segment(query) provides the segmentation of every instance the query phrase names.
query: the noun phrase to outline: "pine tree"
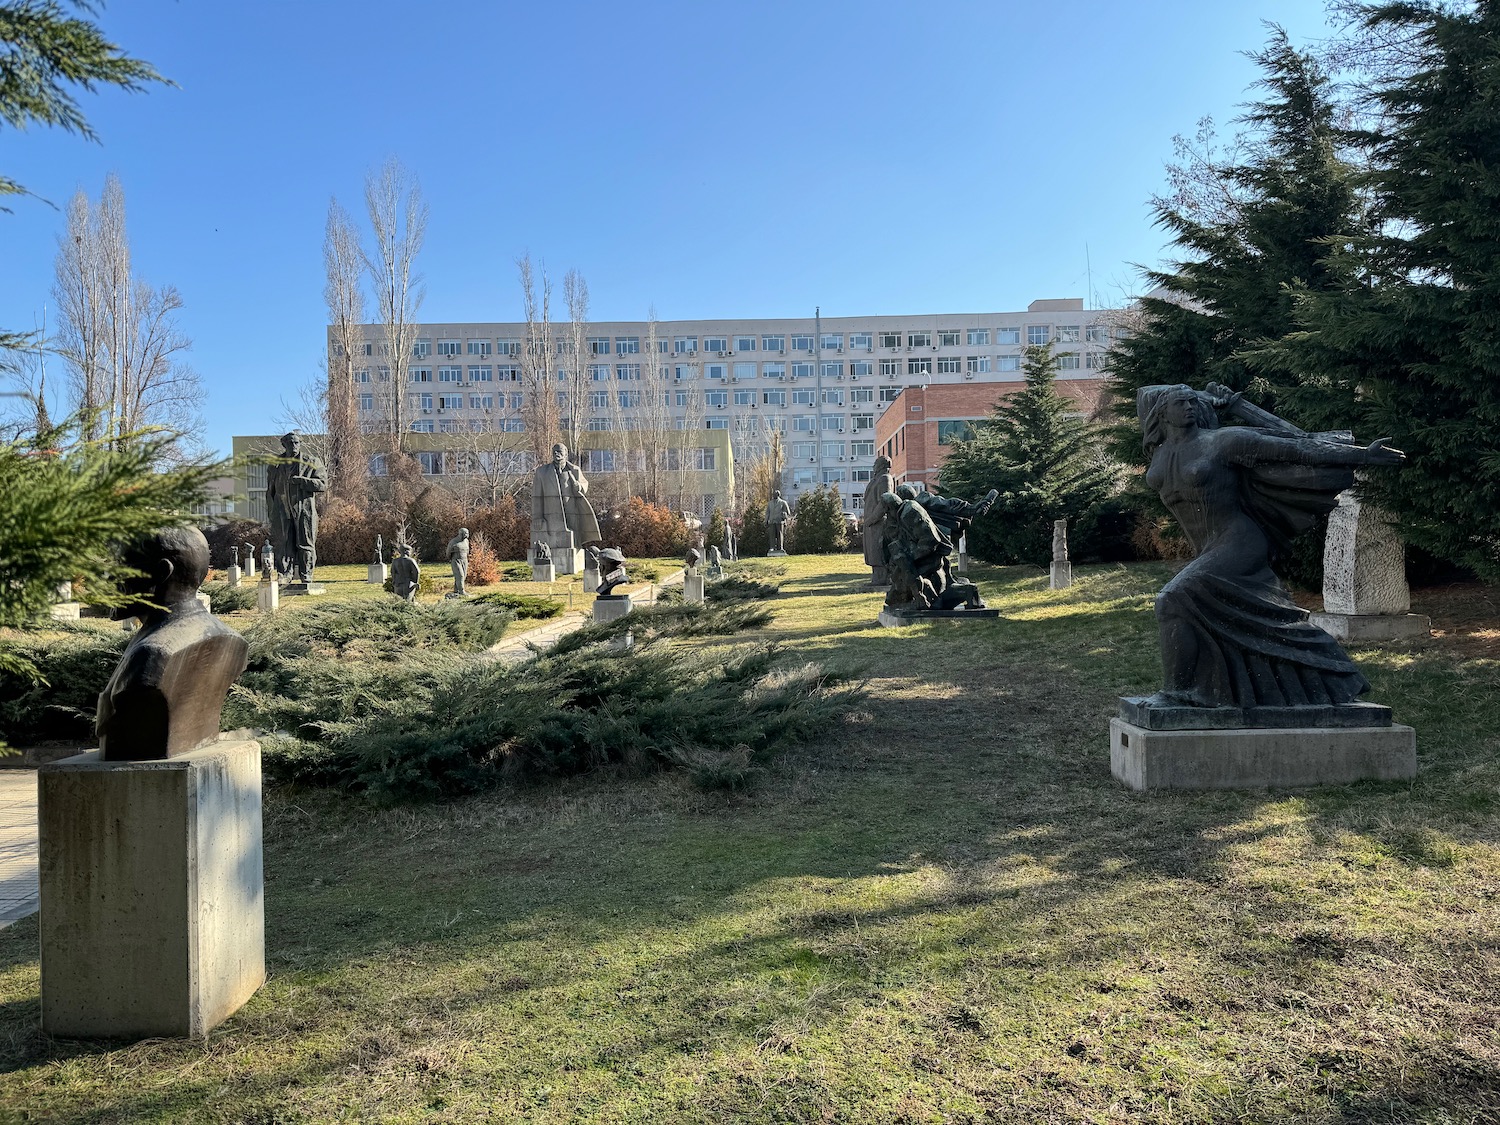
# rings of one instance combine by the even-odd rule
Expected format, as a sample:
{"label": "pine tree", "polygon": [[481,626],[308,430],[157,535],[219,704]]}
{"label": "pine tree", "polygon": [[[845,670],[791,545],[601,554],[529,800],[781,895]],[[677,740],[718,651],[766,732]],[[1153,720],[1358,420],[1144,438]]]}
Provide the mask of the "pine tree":
{"label": "pine tree", "polygon": [[1352,135],[1367,153],[1373,224],[1332,256],[1338,285],[1299,292],[1296,311],[1303,330],[1266,349],[1266,363],[1292,369],[1300,383],[1298,405],[1305,420],[1320,428],[1352,428],[1361,438],[1387,436],[1411,458],[1401,470],[1370,474],[1364,491],[1396,517],[1408,542],[1495,578],[1500,572],[1500,191],[1500,4],[1486,0],[1462,8],[1410,2],[1367,5],[1362,9],[1364,29],[1372,38],[1401,41],[1405,48],[1399,63],[1376,80],[1374,124]]}
{"label": "pine tree", "polygon": [[1053,520],[1064,519],[1088,525],[1117,486],[1118,469],[1104,452],[1098,431],[1055,386],[1057,361],[1050,345],[1027,347],[1024,358],[1025,388],[1001,401],[973,437],[954,442],[941,474],[942,491],[973,501],[995,488],[1000,494],[990,513],[975,520],[968,533],[969,552],[976,557],[1004,565],[1026,562],[1040,564],[1049,559]]}
{"label": "pine tree", "polygon": [[713,507],[706,531],[705,544],[718,546],[722,552],[726,547],[726,523],[723,511],[717,505]]}
{"label": "pine tree", "polygon": [[794,511],[794,518],[787,536],[787,550],[794,554],[832,554],[844,550],[847,540],[847,523],[843,515],[843,504],[837,485],[821,485],[799,498]]}
{"label": "pine tree", "polygon": [[1338,108],[1329,78],[1311,57],[1294,49],[1278,27],[1266,48],[1252,57],[1265,74],[1258,84],[1267,96],[1248,105],[1238,123],[1247,128],[1235,146],[1246,154],[1242,160],[1221,159],[1205,151],[1212,138],[1205,129],[1195,146],[1178,140],[1183,162],[1173,169],[1174,195],[1153,201],[1157,224],[1171,232],[1177,258],[1168,269],[1146,272],[1156,291],[1138,303],[1139,322],[1110,356],[1110,383],[1120,421],[1111,431],[1111,448],[1126,463],[1145,464],[1135,414],[1136,390],[1151,384],[1187,383],[1200,388],[1211,380],[1251,394],[1262,406],[1287,412],[1285,374],[1262,358],[1253,371],[1246,350],[1295,330],[1294,289],[1319,292],[1339,284],[1329,271],[1330,240],[1360,228],[1363,218],[1350,164],[1343,158],[1336,118]]}

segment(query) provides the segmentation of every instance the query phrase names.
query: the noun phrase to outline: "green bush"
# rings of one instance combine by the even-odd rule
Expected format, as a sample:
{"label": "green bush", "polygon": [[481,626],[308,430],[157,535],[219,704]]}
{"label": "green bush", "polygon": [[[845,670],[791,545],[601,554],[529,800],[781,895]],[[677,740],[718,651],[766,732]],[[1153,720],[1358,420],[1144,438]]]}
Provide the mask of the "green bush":
{"label": "green bush", "polygon": [[747,558],[766,555],[769,548],[769,538],[765,523],[765,501],[758,501],[747,506],[743,514],[738,546],[739,556]]}
{"label": "green bush", "polygon": [[250,646],[251,668],[300,657],[356,657],[364,659],[390,659],[412,650],[482,651],[500,639],[514,615],[510,609],[475,599],[445,600],[431,606],[396,599],[322,604],[294,613],[281,613],[261,618],[244,631]]}
{"label": "green bush", "polygon": [[532,571],[529,562],[508,562],[501,565],[500,569],[501,575],[501,581],[532,581]]}
{"label": "green bush", "polygon": [[201,588],[202,592],[209,595],[211,611],[216,614],[223,614],[255,608],[257,600],[255,586],[251,584],[243,584],[237,587],[230,587],[227,582],[212,581],[205,582]]}
{"label": "green bush", "polygon": [[794,511],[794,517],[786,536],[787,551],[792,554],[831,554],[843,551],[846,545],[847,527],[842,508],[842,501],[837,485],[821,485],[799,498]]}
{"label": "green bush", "polygon": [[16,630],[7,634],[0,647],[37,668],[44,682],[34,683],[25,675],[0,669],[0,741],[20,745],[54,740],[87,742],[93,738],[97,696],[104,688],[129,638],[119,624],[53,622],[34,630]]}
{"label": "green bush", "polygon": [[707,583],[705,587],[705,595],[708,601],[716,603],[731,603],[766,599],[780,592],[780,583],[760,582],[748,577],[737,575],[726,575],[722,580]]}
{"label": "green bush", "polygon": [[474,596],[472,601],[489,605],[496,605],[511,610],[517,620],[534,619],[548,619],[558,616],[564,609],[563,603],[552,598],[509,593],[502,591],[492,591]]}

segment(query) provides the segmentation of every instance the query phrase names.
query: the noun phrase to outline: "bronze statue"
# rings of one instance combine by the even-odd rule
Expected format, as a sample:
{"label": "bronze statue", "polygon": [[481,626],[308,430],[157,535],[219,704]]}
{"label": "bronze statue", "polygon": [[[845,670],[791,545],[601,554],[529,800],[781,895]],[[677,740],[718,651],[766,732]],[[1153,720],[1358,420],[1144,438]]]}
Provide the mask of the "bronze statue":
{"label": "bronze statue", "polygon": [[[622,552],[617,548],[610,547],[597,552],[601,573],[599,586],[597,591],[598,597],[611,596],[614,589],[629,582],[625,567],[626,560]],[[604,569],[607,563],[608,569]]]}
{"label": "bronze statue", "polygon": [[283,455],[268,467],[266,496],[267,512],[281,573],[301,583],[310,583],[316,561],[317,516],[316,497],[327,489],[327,474],[320,460],[302,454],[300,433],[293,431],[282,436]]}
{"label": "bronze statue", "polygon": [[896,486],[891,472],[889,459],[882,455],[877,457],[873,466],[871,479],[864,492],[861,519],[864,561],[872,568],[871,587],[883,587],[889,582],[884,555],[884,522],[887,510],[881,498],[886,494],[894,492]]}
{"label": "bronze statue", "polygon": [[[1355,466],[1399,465],[1406,458],[1382,439],[1361,447],[1346,433],[1309,434],[1252,405],[1220,385],[1212,384],[1202,393],[1186,385],[1151,385],[1138,391],[1137,404],[1149,466],[1146,478],[1183,528],[1197,556],[1166,585],[1156,599],[1164,672],[1164,690],[1142,702],[1145,707],[1289,707],[1349,704],[1369,688],[1366,680],[1332,636],[1310,623],[1269,566],[1273,555],[1335,506],[1337,494],[1352,486]],[[1250,424],[1220,428],[1220,410]]]}
{"label": "bronze statue", "polygon": [[891,587],[884,601],[889,611],[899,614],[986,608],[975,583],[952,574],[950,556],[955,552],[954,543],[975,517],[988,511],[998,494],[993,490],[979,502],[969,502],[932,493],[911,482],[881,496],[884,509],[882,553]]}
{"label": "bronze statue", "polygon": [[783,499],[780,491],[776,490],[766,508],[765,517],[769,544],[768,553],[775,552],[785,553],[784,532],[786,522],[791,519],[792,513],[790,505]]}
{"label": "bronze statue", "polygon": [[121,590],[131,601],[113,611],[115,619],[138,617],[142,626],[131,639],[98,701],[96,723],[101,761],[159,760],[178,756],[217,740],[221,712],[228,689],[247,666],[248,645],[238,632],[221,622],[198,601],[196,594],[209,569],[209,548],[203,533],[194,527],[166,528],[129,544],[121,560],[135,573],[122,581]]}
{"label": "bronze statue", "polygon": [[400,599],[414,603],[420,584],[420,567],[412,555],[411,547],[405,542],[398,540],[394,547],[394,557],[391,567],[392,590]]}

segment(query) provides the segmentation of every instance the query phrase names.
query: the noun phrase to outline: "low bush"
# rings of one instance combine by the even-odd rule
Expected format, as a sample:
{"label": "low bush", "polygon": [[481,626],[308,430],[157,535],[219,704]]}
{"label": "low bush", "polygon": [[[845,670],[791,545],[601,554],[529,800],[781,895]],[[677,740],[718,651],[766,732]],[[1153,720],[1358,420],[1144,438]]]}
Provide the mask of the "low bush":
{"label": "low bush", "polygon": [[492,585],[500,580],[500,561],[484,531],[471,534],[471,539],[466,584],[481,586]]}
{"label": "low bush", "polygon": [[510,593],[503,591],[492,591],[476,595],[471,599],[473,602],[500,606],[511,611],[517,620],[534,619],[543,620],[558,616],[564,609],[563,603],[552,598]]}
{"label": "low bush", "polygon": [[717,603],[730,603],[766,599],[780,592],[780,583],[761,582],[749,577],[737,575],[726,575],[722,580],[707,583],[705,587],[705,596],[709,601]]}
{"label": "low bush", "polygon": [[257,603],[256,587],[251,584],[243,584],[237,587],[230,587],[227,582],[217,581],[209,581],[202,584],[201,591],[209,595],[211,611],[216,614],[224,614],[254,608]]}
{"label": "low bush", "polygon": [[302,657],[384,659],[415,650],[483,651],[500,639],[513,617],[512,611],[474,599],[445,600],[431,606],[394,599],[351,603],[325,603],[293,613],[281,613],[257,619],[244,633],[249,644],[251,669]]}
{"label": "low bush", "polygon": [[607,545],[618,547],[629,558],[672,557],[685,554],[689,541],[689,530],[681,515],[667,507],[651,503],[639,497],[631,497],[625,504],[612,510],[602,522],[601,532]]}
{"label": "low bush", "polygon": [[529,562],[506,562],[500,568],[501,581],[532,581],[532,571]]}
{"label": "low bush", "polygon": [[43,682],[35,683],[0,669],[0,741],[23,746],[45,741],[87,741],[93,738],[98,694],[103,690],[129,638],[119,624],[55,622],[32,630],[8,631],[0,641],[5,650],[33,664],[40,673]]}

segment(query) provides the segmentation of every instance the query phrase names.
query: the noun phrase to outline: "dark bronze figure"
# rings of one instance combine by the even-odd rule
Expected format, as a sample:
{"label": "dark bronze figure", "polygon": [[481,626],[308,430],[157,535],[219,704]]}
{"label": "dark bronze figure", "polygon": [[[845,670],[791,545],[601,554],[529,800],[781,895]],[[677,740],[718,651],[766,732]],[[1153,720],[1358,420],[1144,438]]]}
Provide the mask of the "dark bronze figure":
{"label": "dark bronze figure", "polygon": [[989,510],[998,494],[993,490],[980,501],[970,502],[925,491],[920,485],[906,483],[880,497],[886,513],[881,521],[884,560],[891,587],[885,598],[886,609],[899,614],[985,608],[976,584],[952,574],[950,559],[955,550],[954,543],[975,517]]}

